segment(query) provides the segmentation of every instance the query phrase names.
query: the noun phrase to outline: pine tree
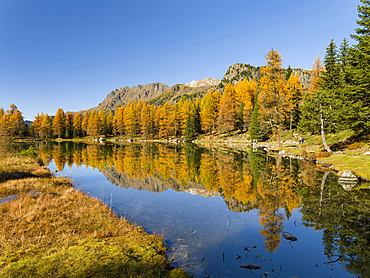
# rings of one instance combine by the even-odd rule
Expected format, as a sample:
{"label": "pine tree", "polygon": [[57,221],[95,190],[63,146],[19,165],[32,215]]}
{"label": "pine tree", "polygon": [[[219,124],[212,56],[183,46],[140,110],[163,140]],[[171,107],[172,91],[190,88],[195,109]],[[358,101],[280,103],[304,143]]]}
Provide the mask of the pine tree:
{"label": "pine tree", "polygon": [[236,122],[235,124],[236,128],[240,130],[240,132],[243,132],[245,123],[244,116],[244,102],[241,102],[239,106],[238,111],[236,115]]}
{"label": "pine tree", "polygon": [[113,135],[114,116],[112,112],[111,110],[106,118],[106,131],[107,135]]}
{"label": "pine tree", "polygon": [[68,112],[66,116],[66,137],[68,138],[72,138],[73,136],[73,128],[74,130],[73,125],[74,117],[72,113],[73,112]]}
{"label": "pine tree", "polygon": [[250,134],[251,140],[255,140],[260,141],[263,137],[262,130],[261,132],[261,127],[259,121],[259,110],[258,97],[255,103],[253,111],[251,118]]}
{"label": "pine tree", "polygon": [[324,65],[320,57],[321,56],[317,56],[312,67],[312,72],[311,82],[309,87],[308,92],[303,95],[303,102],[301,106],[301,113],[302,111],[301,118],[299,124],[299,129],[303,131],[308,131],[313,134],[320,129],[319,107],[316,102],[317,102],[316,96],[317,92],[320,88],[319,87],[320,75],[324,69]]}
{"label": "pine tree", "polygon": [[195,135],[193,123],[192,118],[189,112],[188,117],[188,118],[186,122],[185,135],[185,141],[188,142],[192,141],[194,139]]}
{"label": "pine tree", "polygon": [[186,124],[185,133],[185,142],[189,142],[196,138],[197,135],[201,133],[201,126],[200,107],[200,103],[196,101],[193,105],[188,117]]}
{"label": "pine tree", "polygon": [[293,72],[293,71],[290,66],[291,65],[289,65],[286,71],[286,75],[285,80],[288,81]]}
{"label": "pine tree", "polygon": [[349,70],[351,79],[350,80],[351,105],[353,113],[352,114],[351,125],[354,130],[370,130],[370,19],[370,0],[361,0],[362,5],[358,5],[359,20],[356,21],[359,26],[356,30],[356,34],[350,36],[357,41],[357,43],[350,52],[350,65]]}

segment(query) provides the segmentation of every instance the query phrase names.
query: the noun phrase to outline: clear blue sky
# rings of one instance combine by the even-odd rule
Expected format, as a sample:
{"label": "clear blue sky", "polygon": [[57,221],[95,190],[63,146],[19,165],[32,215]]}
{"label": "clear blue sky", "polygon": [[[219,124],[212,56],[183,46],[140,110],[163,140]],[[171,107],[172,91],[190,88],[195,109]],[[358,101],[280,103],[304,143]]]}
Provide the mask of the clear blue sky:
{"label": "clear blue sky", "polygon": [[332,38],[339,44],[357,28],[357,6],[360,0],[249,0],[229,1],[181,0],[151,1],[45,0],[0,0],[0,107],[7,109],[13,103],[17,105],[26,119],[33,119],[38,111],[54,115],[59,107],[67,111],[76,111],[97,106],[111,91],[121,87],[160,82],[170,85],[198,80],[208,77],[221,79],[231,64],[238,63],[247,63],[257,66],[264,65],[267,51],[272,48],[277,49],[282,56],[285,67],[311,68],[317,54],[324,58],[326,48]]}

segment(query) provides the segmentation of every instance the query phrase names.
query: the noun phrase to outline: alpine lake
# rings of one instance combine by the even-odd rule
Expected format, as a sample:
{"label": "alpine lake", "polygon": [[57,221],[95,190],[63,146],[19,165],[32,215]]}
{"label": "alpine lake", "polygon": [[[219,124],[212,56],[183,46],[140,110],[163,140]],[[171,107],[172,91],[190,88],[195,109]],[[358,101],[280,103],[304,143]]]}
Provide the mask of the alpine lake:
{"label": "alpine lake", "polygon": [[20,151],[32,145],[54,175],[70,177],[78,189],[93,197],[98,198],[117,214],[144,228],[149,233],[162,235],[168,249],[167,256],[173,266],[182,268],[195,277],[370,277],[370,195],[369,184],[359,182],[343,185],[338,182],[338,176],[326,169],[321,169],[314,163],[266,153],[262,150],[254,150],[247,148],[240,150],[201,147],[191,144],[176,145],[152,143],[90,144],[66,142],[38,142],[31,144],[13,144],[7,147]]}

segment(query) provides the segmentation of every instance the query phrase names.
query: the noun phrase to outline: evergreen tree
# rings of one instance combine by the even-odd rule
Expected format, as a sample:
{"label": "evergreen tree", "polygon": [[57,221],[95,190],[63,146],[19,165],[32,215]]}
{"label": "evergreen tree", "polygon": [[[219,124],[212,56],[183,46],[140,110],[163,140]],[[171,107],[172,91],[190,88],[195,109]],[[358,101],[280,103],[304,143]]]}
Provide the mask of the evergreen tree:
{"label": "evergreen tree", "polygon": [[357,41],[357,43],[350,52],[350,65],[349,69],[350,75],[350,86],[352,114],[351,121],[351,127],[355,130],[370,130],[370,19],[370,0],[361,0],[362,5],[358,5],[359,20],[356,21],[359,27],[355,30],[356,34],[350,36]]}
{"label": "evergreen tree", "polygon": [[188,118],[186,123],[185,134],[185,141],[188,142],[194,140],[197,135],[201,133],[201,125],[200,108],[199,103],[195,103],[192,108],[190,114],[189,112]]}
{"label": "evergreen tree", "polygon": [[255,140],[256,139],[258,141],[262,139],[263,137],[263,135],[261,131],[261,127],[259,121],[259,105],[258,100],[257,100],[254,105],[254,107],[252,115],[250,130],[250,134],[251,140]]}
{"label": "evergreen tree", "polygon": [[312,67],[311,75],[312,73],[311,82],[307,92],[303,96],[303,102],[301,106],[301,118],[299,124],[299,129],[302,131],[308,131],[313,134],[320,129],[319,107],[317,103],[316,95],[319,88],[320,75],[324,69],[324,65],[320,57],[321,56],[317,56]]}
{"label": "evergreen tree", "polygon": [[285,80],[288,81],[293,72],[293,71],[290,66],[291,65],[289,65],[286,71],[286,75]]}
{"label": "evergreen tree", "polygon": [[189,112],[188,117],[186,122],[185,133],[185,141],[188,142],[192,141],[194,139],[195,135],[193,123],[192,118]]}
{"label": "evergreen tree", "polygon": [[107,135],[113,135],[114,116],[112,112],[113,111],[110,111],[106,119],[106,127]]}
{"label": "evergreen tree", "polygon": [[239,106],[238,111],[236,117],[236,121],[235,125],[237,129],[238,129],[242,132],[244,131],[244,127],[245,123],[244,118],[244,102],[241,102]]}
{"label": "evergreen tree", "polygon": [[73,112],[68,112],[66,116],[66,137],[68,138],[72,138],[73,136],[73,129],[74,131],[73,125],[74,117],[72,113]]}

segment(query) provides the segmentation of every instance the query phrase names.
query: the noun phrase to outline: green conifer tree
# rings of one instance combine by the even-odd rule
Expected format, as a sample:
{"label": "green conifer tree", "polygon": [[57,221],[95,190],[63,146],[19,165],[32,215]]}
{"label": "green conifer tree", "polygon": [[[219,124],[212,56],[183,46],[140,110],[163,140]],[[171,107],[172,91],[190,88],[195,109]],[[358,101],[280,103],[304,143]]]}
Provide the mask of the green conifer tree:
{"label": "green conifer tree", "polygon": [[351,105],[353,113],[352,112],[351,127],[355,130],[370,130],[370,19],[370,0],[361,0],[362,5],[358,5],[359,20],[356,21],[360,28],[355,29],[356,34],[350,36],[357,41],[357,45],[354,45],[350,52],[350,65],[349,69],[350,75],[350,81]]}

